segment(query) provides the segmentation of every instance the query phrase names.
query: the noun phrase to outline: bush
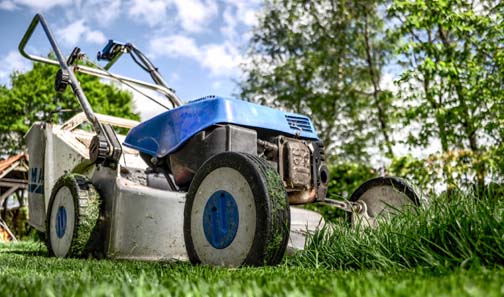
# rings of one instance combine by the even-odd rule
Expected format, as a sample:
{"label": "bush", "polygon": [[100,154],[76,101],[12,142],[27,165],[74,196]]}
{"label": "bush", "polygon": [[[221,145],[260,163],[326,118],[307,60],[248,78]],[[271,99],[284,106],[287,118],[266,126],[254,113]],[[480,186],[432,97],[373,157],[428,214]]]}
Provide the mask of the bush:
{"label": "bush", "polygon": [[377,171],[370,166],[365,164],[355,163],[337,163],[329,166],[330,174],[330,181],[328,187],[328,193],[327,197],[340,200],[349,198],[353,191],[354,191],[363,183],[369,179],[378,176]]}

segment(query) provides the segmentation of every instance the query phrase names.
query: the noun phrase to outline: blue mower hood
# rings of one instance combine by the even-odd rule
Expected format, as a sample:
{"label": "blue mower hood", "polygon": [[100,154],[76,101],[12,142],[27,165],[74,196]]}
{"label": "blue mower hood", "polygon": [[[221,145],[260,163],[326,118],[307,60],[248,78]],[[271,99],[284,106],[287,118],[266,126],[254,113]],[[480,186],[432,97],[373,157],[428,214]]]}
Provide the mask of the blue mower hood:
{"label": "blue mower hood", "polygon": [[309,118],[298,114],[284,112],[264,106],[240,100],[213,96],[209,96],[188,103],[179,107],[165,112],[142,123],[130,130],[124,141],[124,145],[149,155],[161,158],[175,151],[194,135],[211,126],[218,124],[232,124],[257,129],[266,129],[278,132],[282,134],[311,139],[319,140]]}

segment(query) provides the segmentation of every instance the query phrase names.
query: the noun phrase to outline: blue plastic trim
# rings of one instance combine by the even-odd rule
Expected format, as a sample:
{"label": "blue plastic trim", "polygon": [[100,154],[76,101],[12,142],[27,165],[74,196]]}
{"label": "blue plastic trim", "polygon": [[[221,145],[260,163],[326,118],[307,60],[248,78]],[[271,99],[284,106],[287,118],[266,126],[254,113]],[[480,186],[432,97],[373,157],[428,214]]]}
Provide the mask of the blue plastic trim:
{"label": "blue plastic trim", "polygon": [[131,130],[124,141],[124,145],[149,155],[161,158],[175,151],[190,138],[199,132],[211,126],[218,124],[232,124],[247,127],[254,129],[258,128],[271,130],[287,135],[315,140],[319,139],[309,118],[302,115],[280,111],[272,108],[240,100],[213,96],[209,96],[191,102],[180,107],[170,110],[140,124]]}
{"label": "blue plastic trim", "polygon": [[66,210],[62,205],[58,210],[56,217],[56,233],[58,238],[62,238],[64,236],[66,229],[67,221],[67,217]]}
{"label": "blue plastic trim", "polygon": [[102,50],[97,57],[98,60],[103,60],[110,61],[114,58],[112,55],[112,50],[117,46],[124,46],[125,44],[121,42],[120,42],[110,39],[103,49]]}
{"label": "blue plastic trim", "polygon": [[206,239],[214,248],[219,249],[225,248],[231,244],[235,237],[238,229],[239,221],[239,211],[234,197],[227,191],[220,190],[213,193],[210,197],[205,206],[203,216],[203,227]]}

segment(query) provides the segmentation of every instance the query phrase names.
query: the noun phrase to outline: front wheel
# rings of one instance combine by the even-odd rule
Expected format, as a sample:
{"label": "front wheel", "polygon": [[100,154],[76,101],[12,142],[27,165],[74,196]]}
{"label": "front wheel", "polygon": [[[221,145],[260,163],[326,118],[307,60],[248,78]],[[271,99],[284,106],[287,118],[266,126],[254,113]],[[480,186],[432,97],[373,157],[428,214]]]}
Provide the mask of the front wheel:
{"label": "front wheel", "polygon": [[278,264],[282,260],[287,245],[290,227],[290,212],[286,192],[281,179],[277,172],[263,159],[249,154],[233,152],[225,152],[216,155],[205,162],[197,172],[189,188],[184,213],[184,235],[186,247],[190,261],[194,264],[204,264],[230,267],[272,265]]}
{"label": "front wheel", "polygon": [[377,224],[378,220],[383,220],[395,215],[403,211],[409,207],[418,207],[425,203],[423,199],[406,180],[395,177],[387,176],[374,178],[367,181],[360,185],[352,194],[349,200],[353,202],[360,202],[363,208],[361,213],[353,213],[349,214],[349,218],[353,226],[355,226],[363,223],[375,227]]}
{"label": "front wheel", "polygon": [[46,224],[47,240],[47,244],[49,255],[62,258],[69,257],[83,257],[87,255],[88,250],[92,237],[92,233],[95,227],[98,223],[100,212],[100,200],[97,192],[89,180],[84,176],[73,174],[66,174],[57,180],[53,188],[50,199]]}

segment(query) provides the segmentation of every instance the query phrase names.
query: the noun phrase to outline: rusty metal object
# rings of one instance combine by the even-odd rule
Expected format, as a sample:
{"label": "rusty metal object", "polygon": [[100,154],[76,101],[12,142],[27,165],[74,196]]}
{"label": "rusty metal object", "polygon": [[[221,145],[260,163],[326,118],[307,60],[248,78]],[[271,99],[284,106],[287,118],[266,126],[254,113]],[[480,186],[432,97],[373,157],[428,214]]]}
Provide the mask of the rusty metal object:
{"label": "rusty metal object", "polygon": [[288,195],[289,203],[292,204],[304,204],[314,202],[316,198],[316,192],[314,188],[310,189],[312,190],[299,191],[289,192]]}
{"label": "rusty metal object", "polygon": [[10,241],[17,242],[17,240],[15,236],[11,231],[5,222],[1,217],[0,220],[0,243]]}
{"label": "rusty metal object", "polygon": [[[257,139],[258,148],[262,148],[264,152],[265,151],[270,151],[274,153],[278,153],[278,145],[275,144],[270,142],[259,139]],[[259,152],[258,153],[259,155]]]}
{"label": "rusty metal object", "polygon": [[278,170],[284,182],[284,186],[288,192],[289,203],[294,204],[304,204],[314,202],[318,200],[322,201],[325,196],[327,190],[328,176],[328,171],[318,143],[315,151],[313,143],[308,141],[280,136],[277,139],[277,145],[264,142],[259,144],[264,151],[278,152]]}
{"label": "rusty metal object", "polygon": [[311,182],[310,161],[310,151],[307,145],[300,141],[295,141],[291,140],[286,143],[287,165],[286,180],[288,187],[295,188],[308,188]]}

